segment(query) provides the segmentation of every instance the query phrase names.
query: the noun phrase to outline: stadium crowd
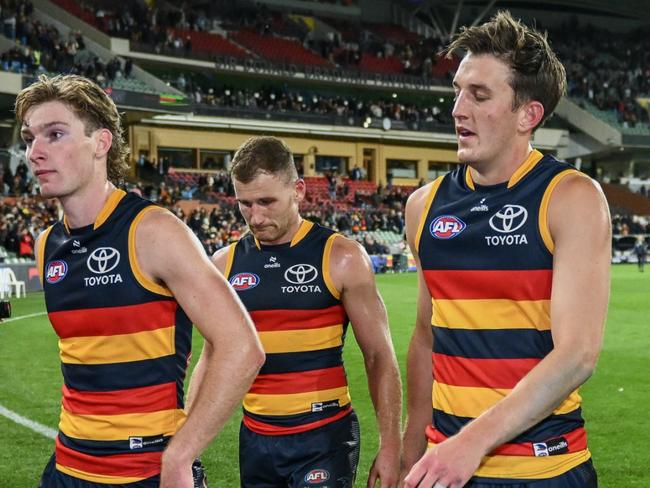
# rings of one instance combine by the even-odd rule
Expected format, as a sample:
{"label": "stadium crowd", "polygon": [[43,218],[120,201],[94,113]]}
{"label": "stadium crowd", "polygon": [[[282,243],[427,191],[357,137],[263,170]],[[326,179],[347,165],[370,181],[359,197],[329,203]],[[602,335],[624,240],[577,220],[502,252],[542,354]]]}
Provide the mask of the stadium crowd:
{"label": "stadium crowd", "polygon": [[[334,66],[356,67],[365,53],[377,58],[397,58],[404,65],[404,72],[426,77],[430,75],[441,45],[441,39],[405,35],[404,31],[382,31],[369,25],[356,25],[350,22],[328,19],[334,30],[327,36],[315,39],[300,17],[273,13],[264,7],[256,8],[254,4],[221,0],[208,5],[207,10],[183,8],[149,8],[142,2],[129,2],[118,13],[106,2],[94,0],[80,3],[81,7],[91,12],[109,34],[170,49],[179,55],[190,56],[194,49],[190,38],[179,37],[181,31],[209,31],[217,27],[230,30],[253,29],[261,35],[281,35],[295,38]],[[583,104],[588,103],[600,110],[615,112],[619,124],[632,127],[650,122],[649,111],[637,102],[637,98],[650,95],[650,41],[641,32],[612,36],[602,29],[580,25],[575,17],[560,28],[552,30],[549,35],[567,70],[569,96]],[[419,121],[447,125],[451,122],[445,106],[434,101],[427,105],[388,99],[363,100],[356,97],[263,86],[256,90],[200,82],[190,73],[181,72],[167,81],[185,93],[194,103],[205,106],[273,113],[315,114],[348,118],[387,117],[395,121],[404,121],[408,128],[417,129]],[[2,0],[1,17],[4,35],[18,44],[0,55],[2,70],[31,74],[45,71],[80,74],[95,80],[103,87],[111,86],[115,79],[132,75],[133,61],[116,57],[106,62],[88,49],[80,32],[71,32],[65,37],[55,27],[32,17],[33,5],[27,0]]]}
{"label": "stadium crowd", "polygon": [[[189,226],[201,241],[207,253],[212,254],[218,249],[238,239],[246,227],[235,203],[233,188],[228,175],[224,172],[200,175],[195,184],[180,183],[169,177],[156,183],[142,182],[128,184],[127,189],[135,191],[169,209]],[[379,186],[376,192],[369,194],[357,192],[352,203],[340,204],[345,195],[345,181],[339,183],[332,201],[323,201],[309,197],[304,205],[303,215],[307,218],[355,237],[362,241],[370,253],[388,252],[388,244],[371,238],[363,240],[368,232],[384,231],[402,235],[404,228],[403,208],[408,194],[401,187]],[[15,174],[6,168],[2,178],[12,184],[4,183],[0,205],[0,244],[9,252],[21,257],[33,257],[33,241],[45,228],[59,218],[61,210],[56,203],[39,198],[26,164],[21,162]],[[183,206],[182,201],[200,200],[204,205],[194,206]]]}
{"label": "stadium crowd", "polygon": [[[245,224],[237,208],[232,184],[227,173],[223,171],[202,174],[190,182],[178,181],[172,172],[166,176],[149,181],[143,180],[127,184],[127,188],[169,209],[193,230],[209,254],[238,239],[245,230]],[[402,253],[405,249],[402,239],[387,242],[377,237],[377,233],[387,232],[394,236],[402,236],[404,232],[404,208],[409,192],[398,186],[379,184],[374,192],[357,191],[350,199],[347,179],[328,175],[333,183],[333,192],[329,192],[327,199],[308,192],[301,213],[307,218],[360,240],[370,255],[389,255]],[[6,164],[0,175],[0,188],[3,196],[0,200],[0,246],[19,257],[33,258],[34,239],[49,225],[60,218],[61,208],[53,201],[43,200],[37,196],[37,189],[26,164],[22,161],[13,173]],[[613,234],[619,236],[650,234],[650,218],[616,213],[612,216]],[[184,205],[192,202],[201,202],[200,205]]]}
{"label": "stadium crowd", "polygon": [[87,48],[81,33],[77,31],[71,31],[68,36],[63,36],[54,25],[42,22],[32,17],[33,5],[27,0],[15,2],[3,0],[0,14],[3,24],[3,32],[6,37],[16,41],[16,46],[0,54],[0,64],[3,70],[26,74],[36,74],[44,72],[79,74],[94,80],[103,87],[109,86],[116,78],[131,76],[133,64],[130,59],[122,60],[116,56],[106,63]]}

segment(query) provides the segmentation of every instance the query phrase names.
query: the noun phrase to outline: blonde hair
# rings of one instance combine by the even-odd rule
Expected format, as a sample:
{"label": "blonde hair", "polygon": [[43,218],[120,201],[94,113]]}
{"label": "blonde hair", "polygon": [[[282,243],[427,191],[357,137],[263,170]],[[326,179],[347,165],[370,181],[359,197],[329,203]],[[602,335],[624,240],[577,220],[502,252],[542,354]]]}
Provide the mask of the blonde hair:
{"label": "blonde hair", "polygon": [[130,152],[125,140],[120,115],[114,102],[102,88],[89,79],[76,75],[58,75],[51,78],[45,75],[41,75],[36,82],[22,90],[17,96],[14,109],[18,121],[22,123],[27,112],[32,108],[47,102],[58,101],[69,107],[84,124],[86,136],[101,128],[109,130],[113,135],[112,144],[107,157],[107,175],[109,180],[115,184],[119,184],[127,173],[129,169],[128,156]]}

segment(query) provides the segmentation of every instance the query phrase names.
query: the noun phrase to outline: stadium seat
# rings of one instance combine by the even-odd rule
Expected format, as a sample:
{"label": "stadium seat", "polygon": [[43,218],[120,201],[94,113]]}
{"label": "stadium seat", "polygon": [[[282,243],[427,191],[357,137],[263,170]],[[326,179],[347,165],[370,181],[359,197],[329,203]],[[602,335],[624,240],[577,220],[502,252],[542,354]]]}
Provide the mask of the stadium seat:
{"label": "stadium seat", "polygon": [[10,267],[0,269],[0,298],[5,298],[5,293],[7,293],[7,297],[12,297],[12,287],[13,287],[16,298],[20,298],[22,290],[22,296],[26,297],[26,285],[24,281],[17,280],[14,272]]}

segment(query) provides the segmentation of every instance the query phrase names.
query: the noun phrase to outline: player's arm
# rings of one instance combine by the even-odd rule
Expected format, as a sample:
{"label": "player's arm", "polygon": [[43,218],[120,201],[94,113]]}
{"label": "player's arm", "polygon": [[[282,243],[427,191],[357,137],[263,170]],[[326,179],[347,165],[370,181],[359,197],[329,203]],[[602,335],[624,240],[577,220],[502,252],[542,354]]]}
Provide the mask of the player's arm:
{"label": "player's arm", "polygon": [[462,487],[479,465],[482,457],[551,414],[568,395],[587,380],[594,370],[601,347],[609,293],[609,272],[611,252],[611,225],[606,201],[599,188],[589,179],[576,175],[566,177],[559,183],[551,197],[548,216],[549,229],[555,245],[551,305],[551,322],[554,349],[518,383],[511,393],[461,430],[458,434],[430,450],[415,466],[407,478],[407,486],[430,486],[430,482],[435,480],[448,487]]}
{"label": "player's arm", "polygon": [[338,237],[334,240],[330,257],[330,274],[333,282],[337,289],[341,290],[341,299],[351,323],[355,337],[363,354],[370,394],[375,410],[380,436],[380,447],[369,474],[367,485],[373,487],[378,479],[383,487],[396,487],[399,477],[399,464],[401,449],[401,385],[399,372],[390,334],[386,310],[382,299],[377,289],[370,259],[359,243],[349,239]]}
{"label": "player's arm", "polygon": [[246,393],[264,359],[263,353],[250,318],[236,295],[223,277],[210,262],[199,242],[187,226],[166,210],[147,213],[138,226],[135,239],[137,260],[144,275],[168,287],[210,347],[205,349],[203,376],[200,387],[195,390],[192,406],[186,421],[170,442],[163,456],[161,479],[161,487],[185,488],[192,486],[191,465],[194,460],[216,435]]}
{"label": "player's arm", "polygon": [[[190,412],[196,397],[197,392],[200,391],[207,365],[207,363],[214,352],[212,345],[208,341],[204,341],[203,348],[200,356],[195,366],[189,383],[186,404],[186,410]],[[229,247],[224,247],[215,252],[211,259],[212,263],[222,275],[224,274],[228,251]]]}
{"label": "player's arm", "polygon": [[418,291],[416,323],[409,346],[407,360],[407,417],[403,440],[403,450],[402,469],[406,474],[425,451],[427,443],[425,435],[425,428],[431,421],[432,412],[431,397],[433,379],[431,358],[433,340],[431,326],[432,304],[430,295],[423,276],[415,242],[421,216],[425,209],[425,201],[432,186],[428,185],[418,190],[411,195],[406,206],[406,234],[410,249],[415,258],[418,275]]}

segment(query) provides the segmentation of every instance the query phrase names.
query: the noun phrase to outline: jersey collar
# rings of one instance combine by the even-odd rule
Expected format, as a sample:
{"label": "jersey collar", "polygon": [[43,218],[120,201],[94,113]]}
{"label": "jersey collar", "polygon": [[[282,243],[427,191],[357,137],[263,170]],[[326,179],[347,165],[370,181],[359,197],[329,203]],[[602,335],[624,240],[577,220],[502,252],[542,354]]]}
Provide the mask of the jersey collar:
{"label": "jersey collar", "polygon": [[[289,247],[292,247],[296,245],[308,234],[312,227],[313,227],[314,223],[307,220],[303,219],[298,230],[291,240]],[[262,248],[260,241],[253,235],[255,244],[258,249]]]}
{"label": "jersey collar", "polygon": [[[95,230],[101,226],[108,218],[113,212],[121,200],[126,196],[126,192],[119,189],[115,189],[106,201],[102,209],[97,216],[93,225],[93,230]],[[70,233],[70,229],[68,223],[67,218],[64,214],[63,222],[67,232]]]}
{"label": "jersey collar", "polygon": [[[524,178],[536,165],[543,157],[543,155],[540,151],[533,149],[526,159],[517,169],[512,175],[508,181],[507,188],[511,188]],[[473,190],[477,190],[471,176],[470,167],[466,165],[465,172],[465,180],[467,187]]]}

